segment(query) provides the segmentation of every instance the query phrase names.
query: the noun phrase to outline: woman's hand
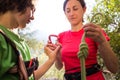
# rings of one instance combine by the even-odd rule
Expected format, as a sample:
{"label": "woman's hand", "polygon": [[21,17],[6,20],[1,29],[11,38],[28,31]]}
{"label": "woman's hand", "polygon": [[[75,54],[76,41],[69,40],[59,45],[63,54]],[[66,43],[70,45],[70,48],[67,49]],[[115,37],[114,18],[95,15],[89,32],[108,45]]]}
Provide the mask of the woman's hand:
{"label": "woman's hand", "polygon": [[98,49],[100,53],[102,58],[103,58],[104,62],[106,65],[106,66],[108,69],[109,70],[113,73],[116,73],[119,69],[118,59],[110,46],[110,45],[106,39],[103,33],[103,31],[101,27],[92,23],[87,23],[89,24],[85,24],[83,28],[86,33],[86,37],[92,38],[93,40],[99,44],[98,47]]}
{"label": "woman's hand", "polygon": [[88,23],[84,25],[83,28],[86,33],[86,37],[92,38],[94,41],[100,44],[106,42],[106,39],[103,33],[103,32],[102,28],[98,25],[92,23]]}

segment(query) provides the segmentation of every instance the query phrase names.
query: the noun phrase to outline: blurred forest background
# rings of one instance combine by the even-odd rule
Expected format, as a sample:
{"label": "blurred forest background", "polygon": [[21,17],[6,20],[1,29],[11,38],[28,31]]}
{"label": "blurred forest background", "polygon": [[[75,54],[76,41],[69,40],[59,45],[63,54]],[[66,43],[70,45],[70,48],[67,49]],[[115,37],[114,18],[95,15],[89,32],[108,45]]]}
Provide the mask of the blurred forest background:
{"label": "blurred forest background", "polygon": [[[91,12],[89,13],[91,14],[87,14],[86,17],[85,21],[89,22],[91,20],[92,16],[93,16],[97,13],[99,13],[103,15],[104,16],[96,16],[93,21],[95,23],[99,23],[105,30],[109,36],[111,40],[110,41],[111,46],[114,51],[116,54],[116,55],[119,59],[119,65],[120,63],[120,0],[95,0],[96,4],[93,8]],[[22,37],[26,39],[25,40],[29,46],[31,50],[31,54],[33,58],[34,57],[38,56],[40,62],[40,66],[41,65],[46,61],[47,57],[44,53],[44,50],[43,50],[45,43],[45,41],[43,40],[40,41],[34,38],[35,34],[34,36],[35,32],[34,31],[32,32],[27,32],[29,29],[29,27],[28,27],[23,30],[18,30],[18,34]],[[64,71],[63,69],[60,71],[57,70],[54,65],[49,69],[49,71],[39,80],[63,80],[63,75]],[[120,80],[120,72],[119,70],[117,74],[113,74],[107,71],[107,69],[106,69],[103,61],[99,55],[98,53],[98,59],[99,63],[102,67],[105,75],[106,76],[106,80]],[[26,33],[23,32],[26,30]]]}

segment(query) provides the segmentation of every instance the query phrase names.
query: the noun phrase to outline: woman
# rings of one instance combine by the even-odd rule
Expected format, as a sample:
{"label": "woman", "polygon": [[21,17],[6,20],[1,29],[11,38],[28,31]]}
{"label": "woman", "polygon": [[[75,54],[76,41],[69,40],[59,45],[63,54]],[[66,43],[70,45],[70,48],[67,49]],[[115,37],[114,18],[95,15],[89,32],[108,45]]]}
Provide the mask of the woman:
{"label": "woman", "polygon": [[[31,59],[30,52],[27,45],[26,44],[23,39],[21,39],[18,35],[14,34],[11,30],[17,28],[22,28],[26,27],[26,24],[30,23],[30,21],[34,19],[33,12],[34,14],[34,6],[32,0],[0,0],[0,79],[3,80],[28,80],[28,75],[27,77],[23,77],[26,75],[20,75],[19,72],[20,74],[19,70],[23,70],[21,71],[26,72],[26,68],[21,68],[21,66],[17,65],[19,62],[20,64],[21,56],[19,61],[18,58],[19,58],[17,54],[19,52],[22,57],[24,61],[29,61]],[[38,80],[51,66],[54,62],[56,57],[56,54],[59,49],[59,45],[54,51],[50,50],[46,45],[45,47],[45,51],[48,57],[49,57],[47,61],[41,66],[37,69],[32,72],[33,75],[30,74],[29,80]],[[17,72],[13,72],[12,70],[13,68],[16,69]],[[18,68],[14,68],[16,64],[17,67]],[[26,66],[24,65],[22,65],[22,67]],[[31,64],[29,67],[31,68]],[[31,61],[33,61],[32,59]],[[12,42],[9,42],[10,41]],[[22,64],[22,61],[21,62]],[[28,72],[29,74],[29,71]]]}
{"label": "woman", "polygon": [[[65,0],[63,8],[65,14],[71,25],[71,30],[65,31],[66,32],[61,32],[58,37],[58,40],[62,47],[61,50],[60,54],[57,56],[57,59],[55,63],[57,68],[58,69],[60,70],[64,65],[65,69],[65,75],[66,80],[80,80],[81,76],[80,78],[80,61],[77,55],[77,54],[79,50],[79,44],[81,43],[81,39],[84,32],[86,32],[86,36],[85,40],[87,44],[89,49],[88,50],[88,55],[85,61],[86,71],[87,80],[105,80],[100,69],[100,67],[97,62],[97,52],[99,49],[100,54],[102,57],[107,67],[112,73],[116,73],[118,70],[118,62],[117,58],[111,48],[108,42],[109,38],[106,33],[102,30],[100,26],[92,23],[90,23],[83,25],[83,17],[86,10],[86,5],[84,0]],[[49,47],[52,49],[56,48],[54,47],[56,46],[48,42]]]}

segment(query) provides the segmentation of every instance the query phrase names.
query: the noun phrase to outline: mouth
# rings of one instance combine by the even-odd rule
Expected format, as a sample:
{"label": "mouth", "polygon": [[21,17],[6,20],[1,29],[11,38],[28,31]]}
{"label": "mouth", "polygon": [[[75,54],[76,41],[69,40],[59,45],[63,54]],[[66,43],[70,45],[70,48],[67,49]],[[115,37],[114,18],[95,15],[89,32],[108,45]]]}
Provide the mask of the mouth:
{"label": "mouth", "polygon": [[26,23],[27,23],[27,24],[31,22],[29,19]]}
{"label": "mouth", "polygon": [[70,21],[75,21],[77,19],[73,18],[70,18]]}
{"label": "mouth", "polygon": [[77,18],[68,18],[71,20],[75,20]]}

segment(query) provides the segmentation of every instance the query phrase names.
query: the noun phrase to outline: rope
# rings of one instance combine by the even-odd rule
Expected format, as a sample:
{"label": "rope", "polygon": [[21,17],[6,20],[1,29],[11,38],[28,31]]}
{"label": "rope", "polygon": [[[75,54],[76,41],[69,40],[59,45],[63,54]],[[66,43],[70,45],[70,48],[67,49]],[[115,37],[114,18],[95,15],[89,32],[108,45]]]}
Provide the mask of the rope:
{"label": "rope", "polygon": [[81,80],[86,80],[86,73],[85,62],[85,58],[87,58],[88,52],[88,46],[86,42],[85,41],[85,34],[84,32],[81,40],[81,43],[79,47],[78,58],[80,59],[81,69]]}
{"label": "rope", "polygon": [[[80,59],[81,69],[81,80],[86,80],[86,73],[85,60],[87,58],[88,54],[88,46],[85,40],[85,36],[86,32],[84,32],[82,37],[81,42],[79,46],[78,58]],[[97,14],[93,15],[93,17],[92,17],[90,22],[92,23],[95,17],[99,15],[103,17],[104,16],[100,13],[95,13]],[[102,21],[103,21],[103,20],[102,19]],[[101,22],[100,21],[100,23],[101,23]]]}

